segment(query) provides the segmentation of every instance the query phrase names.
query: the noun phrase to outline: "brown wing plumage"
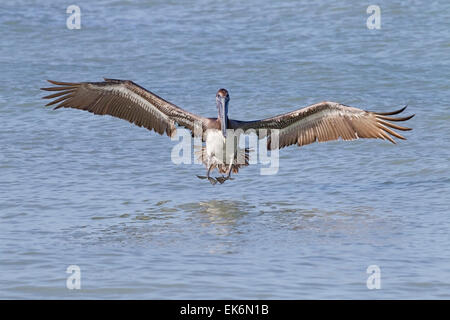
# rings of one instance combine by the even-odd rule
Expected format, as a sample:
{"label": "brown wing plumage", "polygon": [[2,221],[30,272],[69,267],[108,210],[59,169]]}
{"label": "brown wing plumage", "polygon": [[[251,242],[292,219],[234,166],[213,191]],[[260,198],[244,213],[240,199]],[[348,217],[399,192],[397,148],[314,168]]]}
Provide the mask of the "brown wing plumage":
{"label": "brown wing plumage", "polygon": [[[245,131],[252,129],[256,131],[260,138],[265,136],[266,132],[270,136],[270,129],[279,129],[279,149],[294,144],[301,146],[309,144],[317,141],[321,142],[340,139],[347,140],[352,140],[360,138],[377,138],[389,141],[395,143],[393,137],[406,140],[403,136],[393,130],[394,129],[405,131],[412,129],[400,126],[389,121],[405,121],[411,119],[414,115],[400,118],[390,117],[404,111],[406,107],[393,112],[383,113],[371,112],[333,102],[322,102],[295,111],[262,120],[250,121],[246,122],[244,121],[230,120],[229,128],[236,129],[241,129]],[[268,142],[268,148],[271,149],[271,143],[269,137]]]}
{"label": "brown wing plumage", "polygon": [[48,88],[40,88],[43,90],[57,92],[42,98],[53,100],[45,106],[56,105],[55,109],[62,108],[72,108],[84,110],[100,115],[106,114],[126,120],[130,122],[161,134],[165,132],[169,136],[173,136],[176,129],[175,124],[186,127],[194,133],[196,124],[204,127],[209,120],[186,111],[152,93],[136,84],[131,81],[125,80],[105,79],[105,82],[88,82],[74,83],[60,82],[47,80],[56,86]]}

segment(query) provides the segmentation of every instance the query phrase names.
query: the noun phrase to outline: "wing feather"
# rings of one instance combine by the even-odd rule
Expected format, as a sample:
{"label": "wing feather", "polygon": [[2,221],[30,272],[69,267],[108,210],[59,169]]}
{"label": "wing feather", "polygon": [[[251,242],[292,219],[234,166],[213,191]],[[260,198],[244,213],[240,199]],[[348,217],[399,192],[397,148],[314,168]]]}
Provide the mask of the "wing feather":
{"label": "wing feather", "polygon": [[56,86],[42,89],[46,91],[58,92],[42,97],[46,99],[54,99],[45,106],[56,105],[54,109],[65,108],[73,108],[88,111],[100,115],[109,115],[123,119],[135,124],[162,134],[166,133],[169,137],[174,135],[176,129],[175,125],[183,126],[191,130],[192,133],[196,132],[195,127],[198,125],[205,129],[208,119],[188,112],[165,100],[153,93],[128,80],[105,79],[105,82],[90,82],[72,83],[47,80]]}
{"label": "wing feather", "polygon": [[[366,111],[356,108],[347,106],[334,102],[321,102],[295,111],[262,120],[250,121],[229,120],[229,125],[230,129],[255,130],[261,139],[263,138],[262,129],[270,130],[279,129],[279,149],[294,144],[301,146],[309,144],[317,141],[322,142],[341,139],[344,140],[353,140],[361,138],[376,138],[390,141],[395,144],[393,137],[405,140],[405,137],[394,131],[393,129],[404,131],[412,129],[389,122],[392,121],[407,121],[415,115],[404,117],[390,117],[404,111],[407,107],[391,112],[381,113]],[[269,150],[271,143],[270,134],[269,133],[268,146]]]}

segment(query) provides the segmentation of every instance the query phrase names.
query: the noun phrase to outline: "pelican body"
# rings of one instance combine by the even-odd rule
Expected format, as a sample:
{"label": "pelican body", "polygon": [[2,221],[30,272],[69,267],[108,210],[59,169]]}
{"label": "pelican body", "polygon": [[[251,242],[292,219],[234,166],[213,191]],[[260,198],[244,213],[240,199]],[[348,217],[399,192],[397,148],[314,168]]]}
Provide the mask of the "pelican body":
{"label": "pelican body", "polygon": [[[396,111],[383,113],[367,111],[338,103],[325,101],[273,117],[260,120],[244,121],[229,119],[228,112],[230,97],[227,89],[219,89],[216,95],[217,118],[208,118],[193,114],[167,101],[153,93],[128,80],[106,79],[102,82],[87,82],[75,83],[47,80],[56,86],[41,89],[56,92],[42,98],[54,99],[45,106],[56,105],[55,109],[62,108],[72,108],[84,110],[100,115],[109,115],[123,119],[161,134],[174,135],[177,125],[189,129],[193,135],[201,136],[205,144],[196,154],[207,168],[206,176],[197,176],[202,179],[208,179],[211,184],[222,183],[231,178],[231,173],[237,173],[240,168],[249,164],[249,148],[239,148],[235,134],[228,136],[229,129],[245,132],[250,129],[261,138],[268,137],[267,146],[269,150],[273,148],[271,131],[277,130],[278,143],[274,147],[281,148],[295,144],[301,146],[316,142],[321,142],[340,139],[345,140],[353,140],[361,138],[378,138],[395,143],[393,137],[405,140],[403,136],[394,130],[406,131],[411,129],[391,122],[410,120],[414,115],[403,117],[391,117],[404,111],[406,107]],[[210,176],[212,169],[216,169],[222,176],[214,178]]]}

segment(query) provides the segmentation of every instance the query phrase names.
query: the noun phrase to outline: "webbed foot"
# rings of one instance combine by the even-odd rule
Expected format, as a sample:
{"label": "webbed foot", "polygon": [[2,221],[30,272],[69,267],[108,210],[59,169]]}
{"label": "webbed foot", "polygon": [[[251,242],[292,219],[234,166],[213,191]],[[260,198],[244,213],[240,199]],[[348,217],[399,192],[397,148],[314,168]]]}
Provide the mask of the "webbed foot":
{"label": "webbed foot", "polygon": [[208,177],[209,182],[213,185],[215,185],[217,182],[217,180],[211,177]]}
{"label": "webbed foot", "polygon": [[228,176],[224,177],[224,176],[221,177],[216,177],[216,180],[221,184],[222,184],[226,181],[229,180],[233,180],[235,179]]}
{"label": "webbed foot", "polygon": [[216,177],[216,180],[221,184],[223,184],[227,179],[227,178],[222,176],[220,177]]}

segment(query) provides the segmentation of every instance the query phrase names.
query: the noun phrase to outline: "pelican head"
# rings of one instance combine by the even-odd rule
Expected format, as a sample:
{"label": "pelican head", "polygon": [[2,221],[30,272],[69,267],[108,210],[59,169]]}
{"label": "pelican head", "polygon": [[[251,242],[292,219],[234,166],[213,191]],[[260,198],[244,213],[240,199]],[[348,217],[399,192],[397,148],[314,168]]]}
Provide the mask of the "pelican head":
{"label": "pelican head", "polygon": [[226,137],[227,124],[228,116],[228,105],[230,98],[227,90],[225,89],[219,89],[216,95],[216,104],[218,111],[218,119],[220,120],[221,126],[221,130],[224,137]]}

